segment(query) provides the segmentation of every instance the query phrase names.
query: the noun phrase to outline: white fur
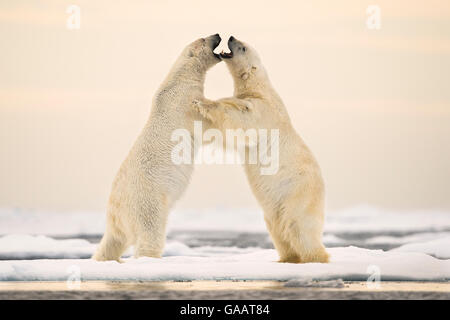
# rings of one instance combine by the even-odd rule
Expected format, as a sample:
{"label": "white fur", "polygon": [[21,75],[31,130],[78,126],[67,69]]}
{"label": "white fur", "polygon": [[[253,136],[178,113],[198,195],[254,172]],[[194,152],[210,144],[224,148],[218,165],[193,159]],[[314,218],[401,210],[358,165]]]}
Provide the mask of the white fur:
{"label": "white fur", "polygon": [[231,128],[279,129],[279,171],[273,175],[260,175],[261,164],[244,164],[245,171],[252,190],[262,207],[267,227],[280,257],[280,262],[304,263],[309,262],[327,262],[329,257],[322,243],[322,234],[324,219],[324,186],[319,166],[311,152],[294,129],[282,100],[274,90],[255,50],[244,43],[235,39],[229,41],[229,46],[233,53],[233,59],[224,59],[234,79],[235,91],[234,96],[216,101],[202,99],[191,104],[194,110],[223,130]]}
{"label": "white fur", "polygon": [[131,245],[135,245],[135,256],[161,257],[165,242],[165,232],[168,213],[175,202],[182,194],[188,185],[193,168],[192,164],[175,165],[171,158],[171,152],[176,142],[171,142],[171,135],[174,130],[183,128],[189,130],[192,137],[194,120],[202,121],[201,117],[190,108],[190,104],[193,100],[202,98],[205,75],[207,70],[220,61],[212,52],[215,43],[221,39],[214,36],[198,40],[187,46],[154,96],[150,118],[121,166],[113,184],[107,210],[107,224],[106,231],[96,252],[93,257],[96,260],[119,260],[123,252]]}

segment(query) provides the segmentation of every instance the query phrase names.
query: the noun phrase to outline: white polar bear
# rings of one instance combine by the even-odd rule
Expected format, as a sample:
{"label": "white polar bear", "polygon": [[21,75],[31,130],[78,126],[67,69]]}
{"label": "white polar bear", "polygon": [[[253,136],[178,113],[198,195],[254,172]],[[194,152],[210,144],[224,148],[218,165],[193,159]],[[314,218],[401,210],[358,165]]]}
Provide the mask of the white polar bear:
{"label": "white polar bear", "polygon": [[207,70],[222,60],[213,51],[221,41],[220,36],[217,34],[206,38],[199,39],[186,47],[155,95],[149,120],[119,170],[113,184],[107,210],[107,222],[106,231],[93,258],[100,261],[107,260],[119,260],[123,252],[131,245],[135,245],[135,256],[161,257],[165,242],[165,229],[169,210],[187,187],[193,168],[193,164],[174,164],[170,155],[176,143],[171,138],[172,132],[177,129],[186,129],[193,135],[194,121],[202,121],[202,117],[190,108],[192,100],[203,98],[204,82]]}
{"label": "white polar bear", "polygon": [[[244,167],[253,192],[263,208],[266,225],[282,262],[304,263],[309,262],[328,262],[329,256],[322,243],[322,237],[324,218],[324,185],[319,166],[311,152],[294,129],[282,100],[274,90],[255,50],[246,44],[231,36],[227,44],[231,52],[221,54],[229,69],[234,81],[235,91],[233,97],[212,101],[203,98],[193,102],[193,108],[220,129],[279,129],[279,170],[273,175],[261,175],[262,163],[250,164],[246,160]],[[265,146],[257,145],[259,149]],[[267,153],[271,152],[269,145]],[[249,151],[247,146],[247,156]]]}

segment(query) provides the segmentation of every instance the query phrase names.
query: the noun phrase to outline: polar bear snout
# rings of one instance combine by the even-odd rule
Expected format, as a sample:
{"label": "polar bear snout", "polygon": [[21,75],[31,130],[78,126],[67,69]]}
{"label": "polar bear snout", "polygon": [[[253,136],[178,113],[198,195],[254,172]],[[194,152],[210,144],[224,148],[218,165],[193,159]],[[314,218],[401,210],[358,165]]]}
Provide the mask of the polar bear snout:
{"label": "polar bear snout", "polygon": [[243,42],[236,39],[235,37],[231,36],[228,41],[228,46],[232,54],[242,51],[242,52],[246,52],[246,46]]}

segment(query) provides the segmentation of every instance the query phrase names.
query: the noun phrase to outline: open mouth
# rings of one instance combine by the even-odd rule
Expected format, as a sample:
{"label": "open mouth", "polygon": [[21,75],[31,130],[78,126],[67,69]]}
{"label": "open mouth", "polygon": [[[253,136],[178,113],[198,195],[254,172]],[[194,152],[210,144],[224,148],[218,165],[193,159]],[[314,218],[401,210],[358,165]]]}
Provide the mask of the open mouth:
{"label": "open mouth", "polygon": [[226,52],[222,51],[220,54],[220,57],[224,59],[231,59],[233,57],[233,53],[230,49],[230,52]]}

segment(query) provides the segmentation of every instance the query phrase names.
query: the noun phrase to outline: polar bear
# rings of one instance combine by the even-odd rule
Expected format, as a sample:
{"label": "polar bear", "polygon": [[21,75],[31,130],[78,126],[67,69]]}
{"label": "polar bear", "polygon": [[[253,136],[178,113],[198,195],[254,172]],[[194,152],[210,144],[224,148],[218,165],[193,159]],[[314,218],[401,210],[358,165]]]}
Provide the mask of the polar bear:
{"label": "polar bear", "polygon": [[174,203],[182,194],[188,185],[193,168],[193,164],[174,164],[171,158],[171,153],[176,143],[171,138],[172,132],[177,129],[186,129],[193,135],[194,121],[202,121],[202,117],[190,107],[192,101],[203,97],[204,82],[207,70],[221,61],[220,56],[212,52],[222,40],[217,34],[204,38],[198,39],[186,47],[153,98],[151,113],[149,119],[120,168],[113,183],[107,209],[107,224],[105,233],[93,258],[98,261],[111,260],[119,261],[122,254],[130,245],[135,245],[135,256],[161,257],[165,243],[165,230],[168,213]]}
{"label": "polar bear", "polygon": [[[193,101],[192,107],[215,126],[221,129],[279,129],[279,164],[278,171],[267,175],[261,175],[262,163],[249,164],[247,160],[244,165],[246,174],[252,190],[263,209],[266,225],[280,257],[280,262],[302,263],[313,262],[327,263],[329,256],[322,243],[322,237],[324,218],[324,185],[319,166],[313,155],[293,127],[282,100],[272,86],[256,51],[248,45],[231,36],[228,42],[229,53],[221,53],[221,57],[225,61],[234,81],[234,97],[212,101],[204,98]],[[266,152],[272,152],[270,144]],[[264,147],[257,144],[258,149]],[[247,156],[249,146],[247,143]]]}

